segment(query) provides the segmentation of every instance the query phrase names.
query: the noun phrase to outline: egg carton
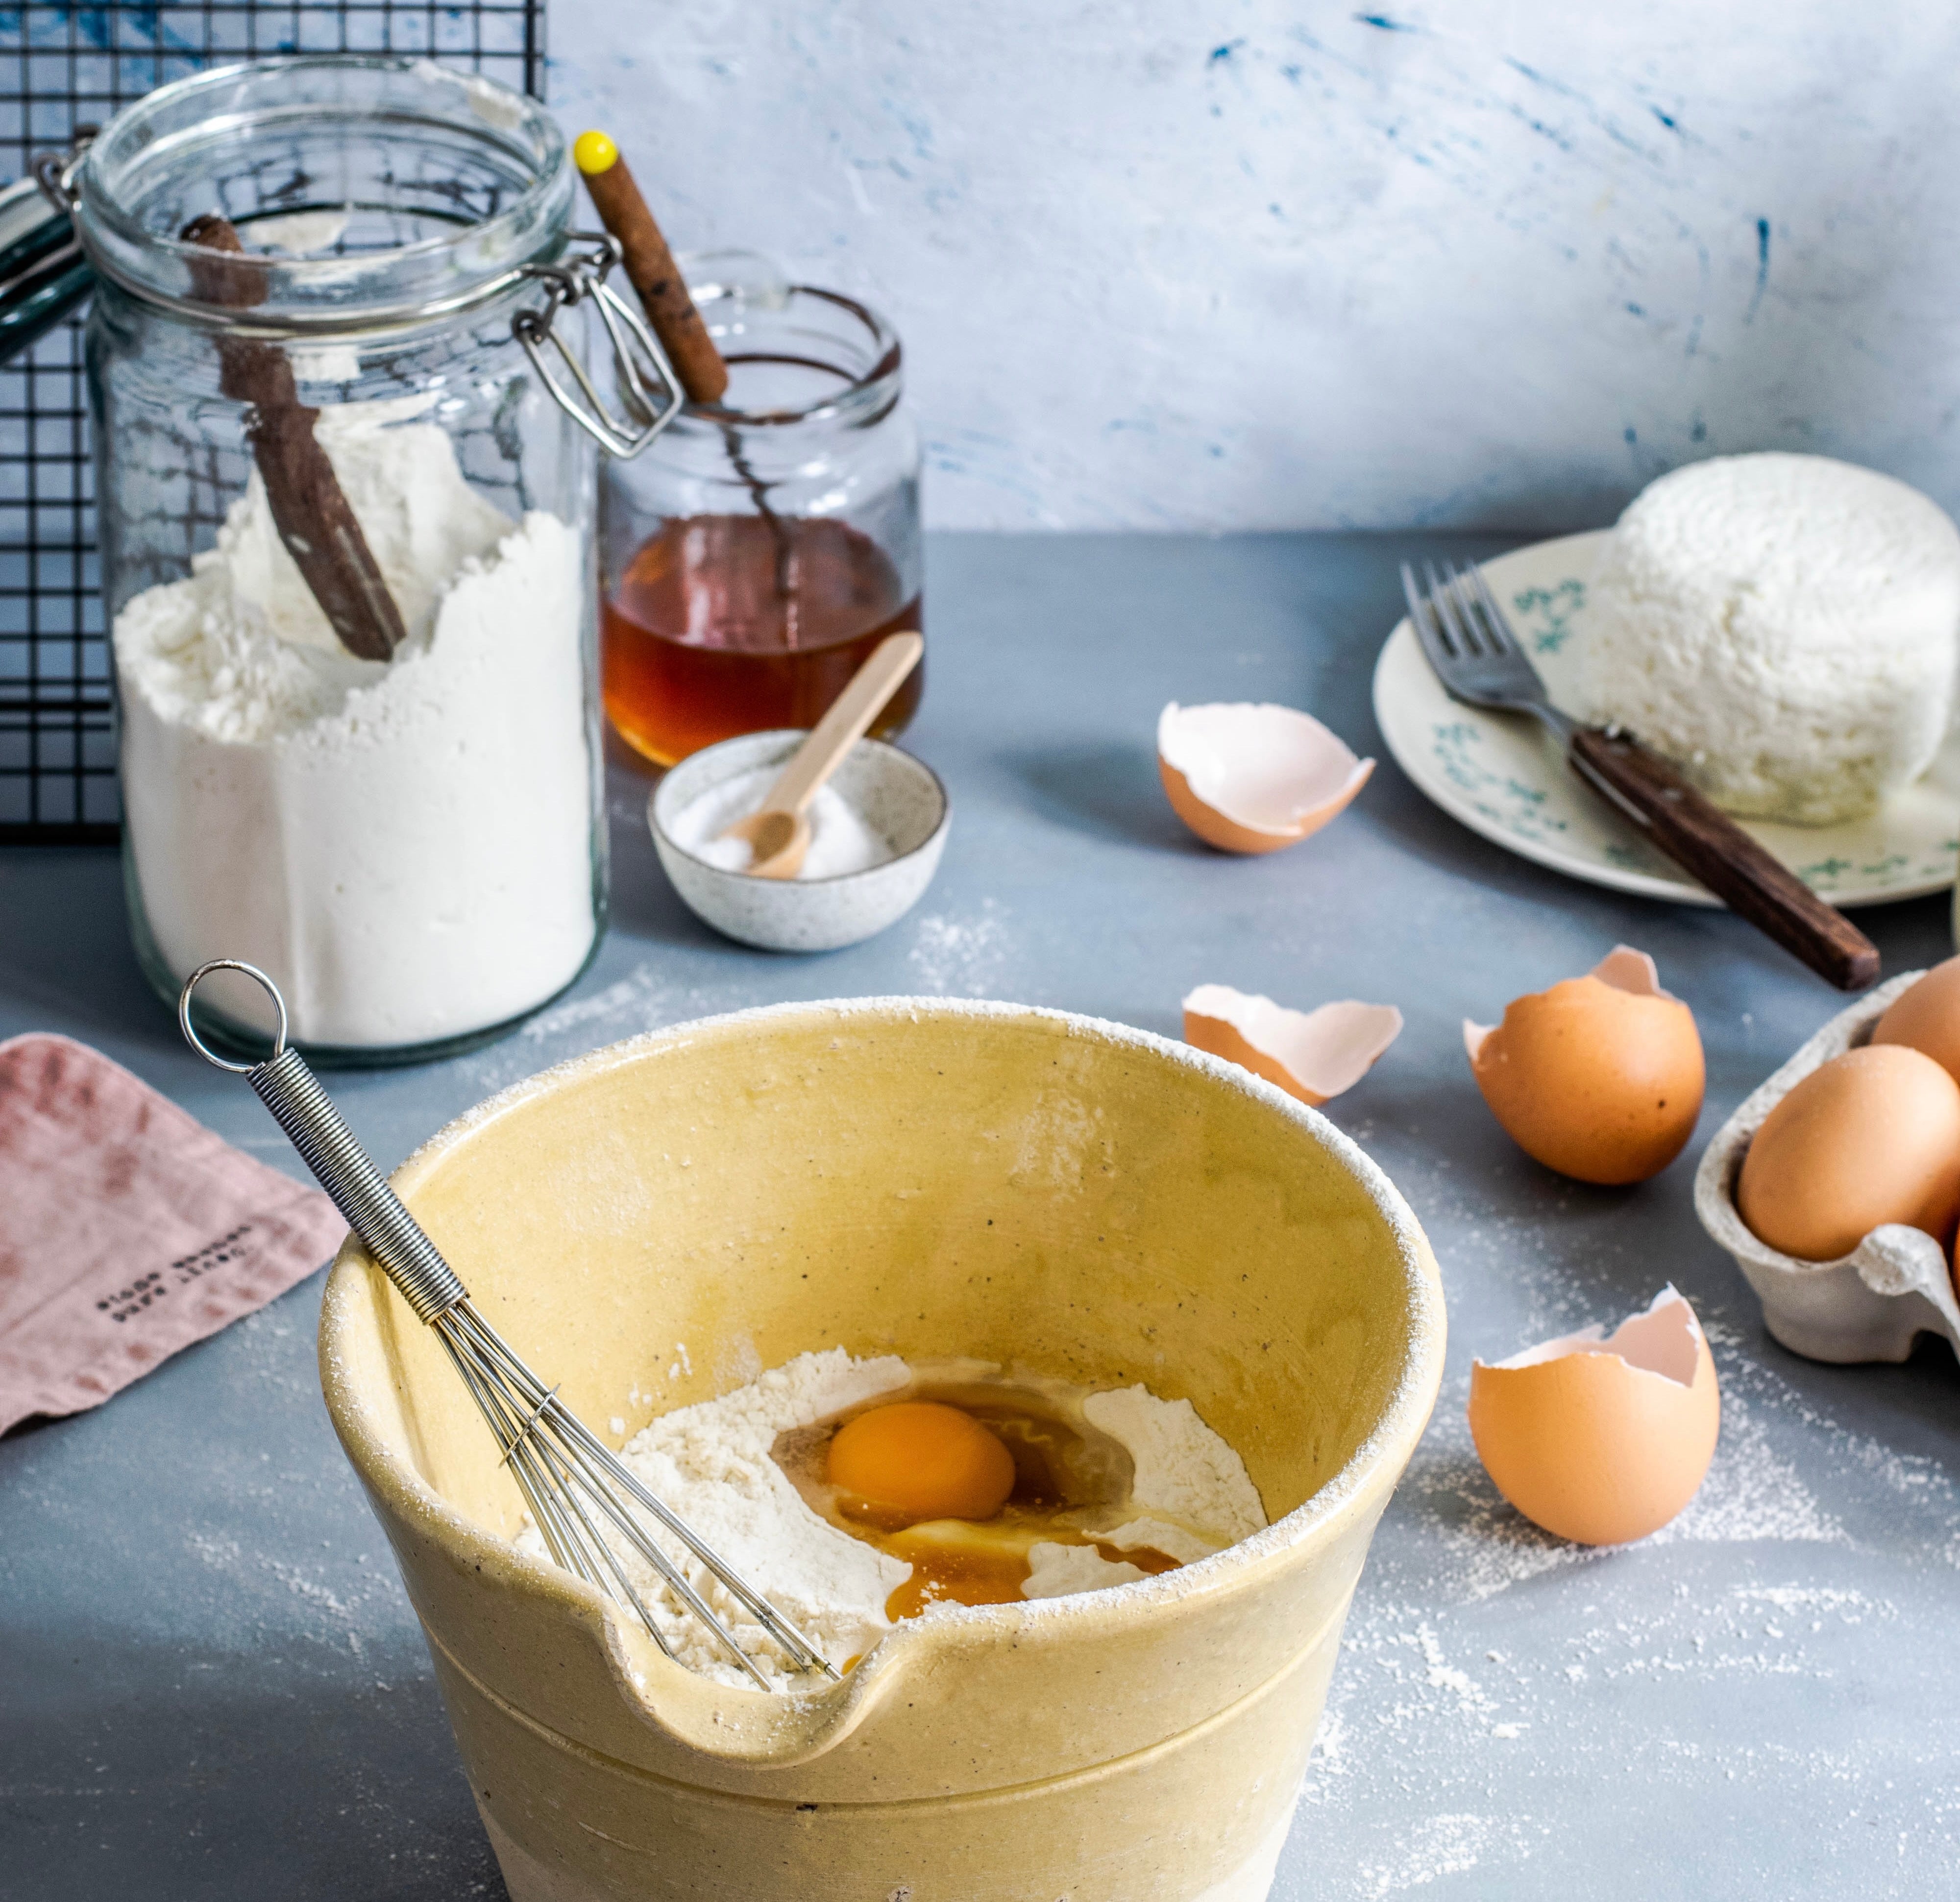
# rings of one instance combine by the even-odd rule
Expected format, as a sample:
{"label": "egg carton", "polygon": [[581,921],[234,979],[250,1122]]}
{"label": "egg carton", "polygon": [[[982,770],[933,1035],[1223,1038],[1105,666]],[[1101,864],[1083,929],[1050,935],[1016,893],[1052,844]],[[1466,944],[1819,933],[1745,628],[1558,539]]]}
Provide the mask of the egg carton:
{"label": "egg carton", "polygon": [[1945,1252],[1933,1238],[1914,1227],[1889,1223],[1873,1229],[1850,1254],[1831,1261],[1810,1261],[1783,1255],[1758,1239],[1743,1223],[1735,1203],[1736,1182],[1754,1136],[1772,1109],[1801,1080],[1832,1058],[1866,1043],[1879,1016],[1924,972],[1914,972],[1891,980],[1834,1017],[1742,1102],[1710,1143],[1697,1170],[1694,1194],[1697,1214],[1707,1234],[1730,1253],[1762,1302],[1768,1330],[1783,1346],[1812,1359],[1835,1363],[1905,1360],[1921,1332],[1940,1334],[1960,1353],[1960,1313]]}

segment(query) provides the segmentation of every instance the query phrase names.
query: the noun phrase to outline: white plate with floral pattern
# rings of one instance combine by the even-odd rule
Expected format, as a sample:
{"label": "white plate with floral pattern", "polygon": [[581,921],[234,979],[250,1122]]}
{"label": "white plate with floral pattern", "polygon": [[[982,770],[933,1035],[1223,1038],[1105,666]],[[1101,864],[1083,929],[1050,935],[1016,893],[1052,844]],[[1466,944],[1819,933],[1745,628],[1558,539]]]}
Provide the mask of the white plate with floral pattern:
{"label": "white plate with floral pattern", "polygon": [[[1529,717],[1488,713],[1450,700],[1430,668],[1406,617],[1386,642],[1373,675],[1373,705],[1378,723],[1395,761],[1423,793],[1463,825],[1518,854],[1584,881],[1655,898],[1706,907],[1720,902],[1646,841],[1637,829],[1575,777],[1551,735]],[[1744,828],[1820,894],[1841,907],[1905,900],[1952,886],[1960,855],[1960,733],[1954,734],[1926,775],[1866,819],[1815,829],[1750,820]],[[1588,584],[1605,531],[1567,536],[1522,549],[1482,565],[1486,577],[1558,706],[1570,707],[1586,630]]]}

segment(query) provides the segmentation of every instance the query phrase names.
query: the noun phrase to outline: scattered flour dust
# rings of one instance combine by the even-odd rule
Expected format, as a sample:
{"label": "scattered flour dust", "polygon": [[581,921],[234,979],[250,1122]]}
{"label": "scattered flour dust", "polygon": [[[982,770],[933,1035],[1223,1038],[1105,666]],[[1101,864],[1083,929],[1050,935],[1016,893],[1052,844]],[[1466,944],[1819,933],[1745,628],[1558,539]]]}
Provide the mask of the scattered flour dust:
{"label": "scattered flour dust", "polygon": [[1430,1816],[1414,1823],[1389,1859],[1363,1865],[1357,1871],[1356,1893],[1372,1900],[1425,1886],[1451,1875],[1466,1873],[1489,1860],[1494,1850],[1502,1847],[1505,1860],[1519,1861],[1529,1853],[1534,1831],[1516,1820],[1472,1813],[1453,1812]]}
{"label": "scattered flour dust", "polygon": [[[868,1650],[892,1625],[883,1608],[912,1567],[819,1517],[771,1455],[778,1437],[910,1385],[913,1370],[895,1356],[854,1360],[842,1348],[804,1354],[721,1395],[658,1417],[627,1444],[620,1455],[630,1469],[838,1665]],[[1089,1396],[1083,1406],[1093,1422],[1128,1449],[1137,1468],[1131,1499],[1146,1514],[1099,1538],[1122,1550],[1147,1545],[1187,1563],[1264,1527],[1266,1517],[1241,1461],[1185,1401],[1163,1401],[1140,1386]],[[630,1572],[679,1662],[704,1675],[732,1685],[748,1681],[710,1633],[674,1600],[636,1553],[623,1554]],[[1123,1584],[1146,1576],[1133,1563],[1105,1559],[1093,1547],[1044,1542],[1032,1547],[1024,1597],[1037,1599]],[[775,1642],[696,1561],[683,1560],[689,1578],[733,1635],[781,1689],[798,1681]],[[517,1546],[541,1560],[549,1557],[540,1534],[527,1522]]]}
{"label": "scattered flour dust", "polygon": [[[1847,1751],[1807,1732],[1794,1713],[1876,1693],[1901,1645],[1924,1642],[1936,1586],[1916,1603],[1913,1579],[1960,1563],[1960,1490],[1936,1463],[1909,1458],[1838,1426],[1755,1353],[1754,1337],[1703,1317],[1723,1386],[1722,1438],[1701,1493],[1669,1527],[1628,1547],[1583,1549],[1542,1533],[1501,1500],[1477,1460],[1464,1417],[1467,1376],[1446,1382],[1429,1431],[1378,1531],[1351,1612],[1303,1793],[1325,1840],[1359,1842],[1344,1878],[1275,1890],[1278,1898],[1559,1893],[1554,1863],[1575,1864],[1602,1831],[1575,1812],[1572,1791],[1634,1785],[1634,1793],[1603,1799],[1608,1815],[1721,1786],[1734,1801],[1783,1814],[1811,1807],[1833,1821],[1816,1838],[1850,1866],[1865,1853],[1875,1818],[1907,1816],[1917,1799],[1894,1753]],[[1874,1561],[1902,1544],[1914,1557],[1901,1570]],[[1538,1332],[1564,1331],[1576,1318],[1554,1309]],[[1886,1894],[1925,1892],[1905,1877]],[[1837,1480],[1828,1506],[1817,1486]]]}
{"label": "scattered flour dust", "polygon": [[988,899],[978,913],[962,920],[940,913],[921,916],[915,928],[915,942],[908,956],[921,991],[928,994],[981,996],[989,994],[1014,949],[1014,942],[996,900]]}

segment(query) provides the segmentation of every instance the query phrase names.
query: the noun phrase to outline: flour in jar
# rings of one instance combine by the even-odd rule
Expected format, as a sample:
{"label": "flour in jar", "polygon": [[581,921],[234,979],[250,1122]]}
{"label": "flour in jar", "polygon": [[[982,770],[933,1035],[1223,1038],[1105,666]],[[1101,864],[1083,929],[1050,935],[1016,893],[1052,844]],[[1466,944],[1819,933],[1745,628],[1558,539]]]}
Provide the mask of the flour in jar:
{"label": "flour in jar", "polygon": [[364,661],[342,648],[279,538],[257,472],[189,577],[140,592],[116,615],[113,637],[122,701],[123,800],[142,910],[158,956],[179,979],[212,956],[240,957],[269,971],[284,991],[294,1035],[313,1044],[370,1048],[423,1044],[496,1025],[544,1000],[578,974],[596,937],[593,754],[581,655],[588,606],[583,536],[554,514],[533,510],[514,523],[469,486],[447,434],[412,399],[322,408],[315,428],[399,609],[408,638],[389,662]]}

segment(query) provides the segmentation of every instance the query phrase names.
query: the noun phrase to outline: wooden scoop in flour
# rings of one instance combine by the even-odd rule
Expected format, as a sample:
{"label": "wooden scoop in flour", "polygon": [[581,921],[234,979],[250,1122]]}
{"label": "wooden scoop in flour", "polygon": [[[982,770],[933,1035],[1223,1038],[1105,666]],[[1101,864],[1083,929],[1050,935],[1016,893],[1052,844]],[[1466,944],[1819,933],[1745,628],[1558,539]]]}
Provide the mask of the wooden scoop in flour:
{"label": "wooden scoop in flour", "polygon": [[[362,659],[387,661],[406,636],[402,619],[325,450],[313,434],[318,409],[300,403],[291,361],[279,343],[223,336],[218,341],[222,394],[250,407],[246,428],[280,539],[344,648]],[[263,264],[247,256],[236,229],[223,217],[210,214],[191,221],[180,234],[181,242],[218,255],[191,263],[193,287],[203,301],[228,308],[249,309],[266,294]]]}
{"label": "wooden scoop in flour", "polygon": [[917,664],[923,652],[923,637],[915,631],[892,635],[880,643],[794,755],[758,810],[727,826],[719,837],[746,840],[754,855],[746,870],[751,876],[781,879],[794,879],[803,863],[812,837],[806,809],[857,741],[862,737]]}

